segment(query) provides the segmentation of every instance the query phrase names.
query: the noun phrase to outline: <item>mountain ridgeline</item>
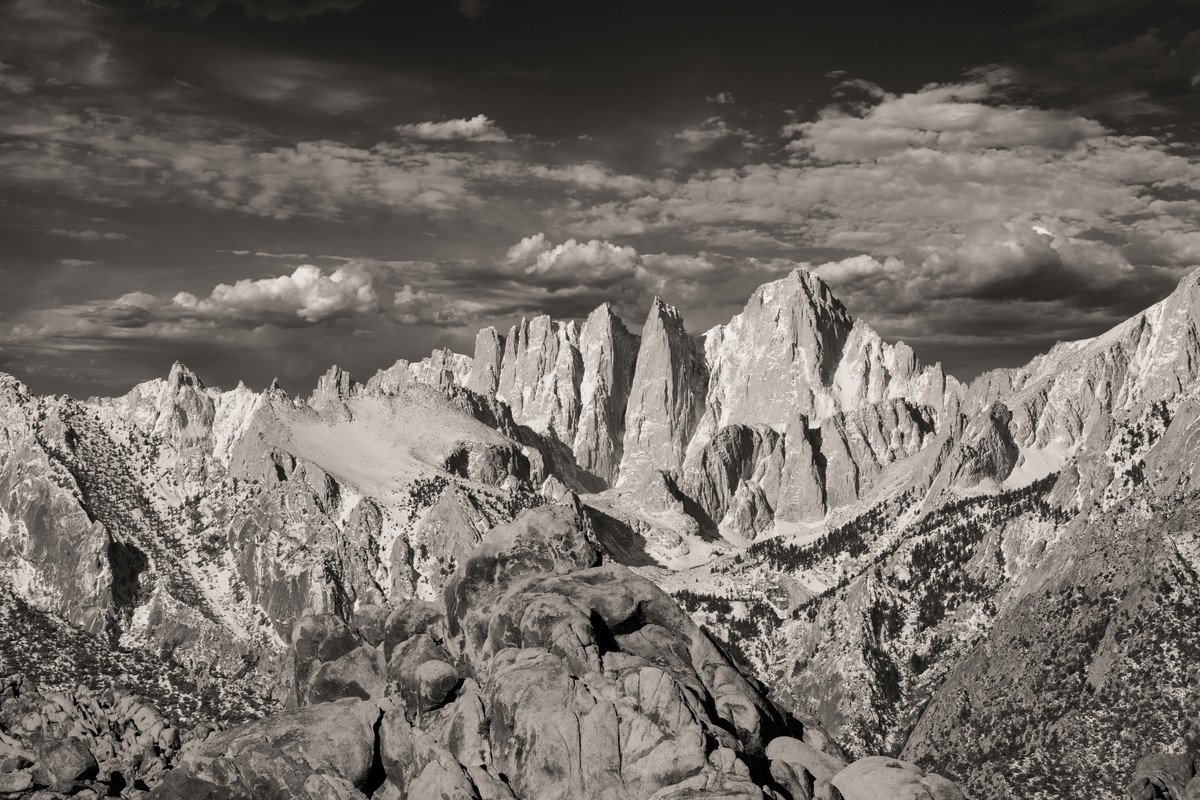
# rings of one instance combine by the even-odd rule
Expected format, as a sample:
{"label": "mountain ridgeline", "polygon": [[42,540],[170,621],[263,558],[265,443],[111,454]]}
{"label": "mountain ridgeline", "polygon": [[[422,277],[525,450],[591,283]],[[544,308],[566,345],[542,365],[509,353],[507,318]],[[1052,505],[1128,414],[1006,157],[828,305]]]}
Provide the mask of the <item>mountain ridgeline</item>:
{"label": "mountain ridgeline", "polygon": [[362,382],[333,366],[310,395],[208,388],[184,365],[117,398],[38,397],[11,376],[0,376],[0,612],[28,633],[1,639],[0,686],[0,796],[113,795],[173,798],[292,797],[612,798],[1074,798],[1199,796],[1200,540],[1195,469],[1200,453],[1200,274],[1187,275],[1167,299],[1095,339],[1060,344],[1022,368],[991,371],[965,385],[854,319],[816,274],[798,271],[758,289],[731,322],[696,335],[675,308],[655,297],[638,336],[605,303],[581,322],[534,317],[506,331],[480,330],[472,356],[439,350],[420,362],[401,361]]}

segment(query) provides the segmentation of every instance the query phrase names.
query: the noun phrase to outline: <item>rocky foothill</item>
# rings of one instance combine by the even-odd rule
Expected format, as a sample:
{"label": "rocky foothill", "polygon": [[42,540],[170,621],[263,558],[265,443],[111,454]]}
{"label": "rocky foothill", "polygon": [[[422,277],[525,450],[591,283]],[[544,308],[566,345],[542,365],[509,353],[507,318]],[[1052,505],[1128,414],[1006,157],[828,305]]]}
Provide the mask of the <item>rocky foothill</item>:
{"label": "rocky foothill", "polygon": [[774,707],[761,684],[744,674],[659,588],[621,565],[603,563],[579,504],[571,497],[566,504],[544,505],[492,530],[451,577],[439,602],[411,601],[393,609],[365,606],[348,622],[323,613],[298,619],[292,637],[296,708],[217,734],[181,752],[173,768],[149,796],[166,799],[263,797],[330,798],[566,799],[833,798],[927,797],[954,800],[964,797],[950,781],[894,759],[868,758],[848,764],[845,753],[816,725],[802,723]]}

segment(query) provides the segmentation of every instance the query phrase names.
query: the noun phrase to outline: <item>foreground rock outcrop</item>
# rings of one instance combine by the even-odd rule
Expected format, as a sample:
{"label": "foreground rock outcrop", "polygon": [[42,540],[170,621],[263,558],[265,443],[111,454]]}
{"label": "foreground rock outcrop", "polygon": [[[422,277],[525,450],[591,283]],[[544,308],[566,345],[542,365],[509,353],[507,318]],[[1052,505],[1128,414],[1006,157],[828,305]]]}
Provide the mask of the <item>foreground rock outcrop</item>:
{"label": "foreground rock outcrop", "polygon": [[574,799],[834,797],[839,776],[857,786],[839,749],[821,733],[778,711],[757,681],[744,675],[662,590],[619,564],[603,564],[579,502],[568,492],[563,503],[539,507],[491,530],[450,577],[440,602],[404,601],[391,610],[364,606],[349,623],[323,613],[298,620],[292,637],[297,708],[211,737],[186,751],[151,797],[176,799],[262,796],[359,798]]}

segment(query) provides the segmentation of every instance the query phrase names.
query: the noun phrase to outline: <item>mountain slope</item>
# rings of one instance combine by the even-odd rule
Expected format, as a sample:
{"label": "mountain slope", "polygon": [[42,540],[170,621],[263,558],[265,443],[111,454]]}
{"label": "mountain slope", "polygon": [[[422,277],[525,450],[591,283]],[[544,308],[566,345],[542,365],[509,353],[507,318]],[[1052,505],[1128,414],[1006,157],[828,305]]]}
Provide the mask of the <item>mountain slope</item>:
{"label": "mountain slope", "polygon": [[[366,631],[384,614],[444,601],[481,561],[509,522],[531,507],[562,503],[614,582],[613,561],[665,590],[740,668],[768,679],[770,703],[836,738],[851,754],[890,753],[960,780],[978,797],[1115,797],[1143,752],[1184,748],[1181,731],[1199,712],[1187,691],[1200,663],[1194,644],[1200,543],[1192,534],[1197,504],[1192,478],[1200,451],[1200,274],[1188,275],[1169,298],[1095,339],[1060,345],[1020,369],[992,371],[965,386],[853,318],[818,277],[801,271],[759,288],[732,321],[696,337],[677,310],[655,297],[639,337],[604,305],[582,322],[527,319],[508,332],[480,331],[473,358],[440,349],[421,362],[400,361],[362,382],[333,366],[307,399],[280,390],[211,390],[183,365],[117,399],[39,398],[7,375],[0,380],[0,577],[29,612],[55,615],[118,650],[160,654],[184,680],[223,688],[263,712],[304,691],[310,676],[294,672],[296,620],[319,618]],[[508,686],[483,680],[519,622],[482,605],[463,643],[449,603],[437,646],[472,668],[489,719],[500,720]],[[593,647],[615,659],[654,650],[629,638],[651,625],[647,616],[601,625],[585,612],[586,621],[532,623],[556,659]],[[816,762],[776,775],[762,740],[740,751],[714,730],[712,742],[738,753],[746,772],[705,744],[695,775],[792,792]],[[709,709],[699,692],[701,727],[742,724]],[[582,602],[566,582],[537,602]],[[627,690],[598,678],[588,685],[593,698]],[[504,763],[512,775],[531,766],[512,753]],[[362,651],[355,670],[388,655]],[[664,609],[670,628],[688,626]]]}

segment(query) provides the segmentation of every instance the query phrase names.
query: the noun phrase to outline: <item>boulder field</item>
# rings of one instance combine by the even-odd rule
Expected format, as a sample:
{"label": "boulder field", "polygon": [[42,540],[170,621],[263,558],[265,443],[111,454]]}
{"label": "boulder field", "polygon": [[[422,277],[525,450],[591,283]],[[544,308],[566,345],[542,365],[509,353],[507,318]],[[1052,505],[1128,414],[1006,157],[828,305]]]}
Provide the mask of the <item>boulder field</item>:
{"label": "boulder field", "polygon": [[511,523],[495,527],[449,579],[440,602],[408,601],[393,609],[361,606],[349,622],[324,613],[298,619],[292,637],[295,684],[291,707],[276,715],[210,736],[185,748],[150,797],[164,800],[253,798],[437,798],[486,800],[763,798],[871,800],[882,796],[957,800],[963,796],[949,781],[893,759],[864,759],[853,764],[824,732],[779,711],[759,682],[743,674],[715,642],[654,584],[624,566],[602,562],[585,515],[570,494],[564,503],[530,509]]}

